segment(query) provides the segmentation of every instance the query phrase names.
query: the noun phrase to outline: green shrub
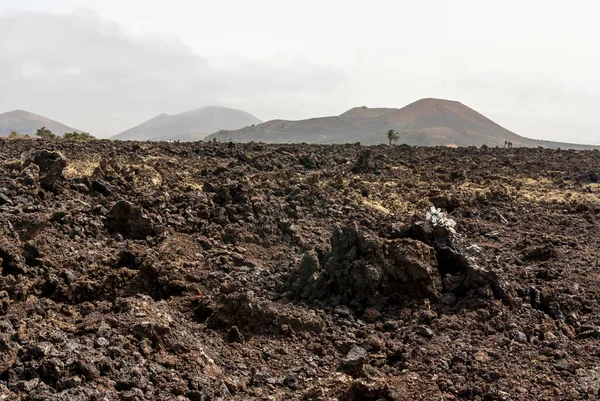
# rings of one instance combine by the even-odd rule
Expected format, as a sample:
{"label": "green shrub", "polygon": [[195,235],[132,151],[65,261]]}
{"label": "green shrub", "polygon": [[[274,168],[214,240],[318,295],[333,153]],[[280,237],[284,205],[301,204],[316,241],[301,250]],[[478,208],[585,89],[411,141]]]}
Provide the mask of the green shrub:
{"label": "green shrub", "polygon": [[90,134],[86,132],[73,132],[71,133],[65,133],[63,137],[67,140],[91,140],[96,139],[95,137]]}
{"label": "green shrub", "polygon": [[55,139],[56,137],[57,136],[50,131],[50,130],[45,127],[44,127],[37,129],[37,130],[35,135],[43,139]]}

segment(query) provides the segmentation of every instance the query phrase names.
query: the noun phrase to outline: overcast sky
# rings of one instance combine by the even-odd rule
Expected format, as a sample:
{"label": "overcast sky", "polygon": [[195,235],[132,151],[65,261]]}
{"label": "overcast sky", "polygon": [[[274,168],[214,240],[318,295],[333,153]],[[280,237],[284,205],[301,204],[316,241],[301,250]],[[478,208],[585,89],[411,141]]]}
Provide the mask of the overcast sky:
{"label": "overcast sky", "polygon": [[160,1],[138,0],[1,0],[0,5],[0,112],[24,109],[101,136],[112,135],[164,112],[172,114],[213,104],[243,109],[263,120],[277,118],[296,119],[339,114],[354,106],[401,107],[422,97],[436,97],[461,101],[518,134],[545,139],[600,144],[600,57],[598,50],[600,4],[595,1],[513,0],[496,1],[466,0],[355,1],[351,0],[180,0]]}

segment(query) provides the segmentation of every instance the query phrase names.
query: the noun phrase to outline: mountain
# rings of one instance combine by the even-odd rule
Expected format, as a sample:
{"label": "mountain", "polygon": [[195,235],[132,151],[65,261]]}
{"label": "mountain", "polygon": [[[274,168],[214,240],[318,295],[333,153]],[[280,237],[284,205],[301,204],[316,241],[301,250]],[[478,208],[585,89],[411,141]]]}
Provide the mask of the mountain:
{"label": "mountain", "polygon": [[300,142],[329,144],[334,143],[347,143],[360,142],[367,145],[387,143],[386,131],[393,129],[401,133],[398,143],[405,143],[410,145],[431,146],[441,145],[446,146],[504,146],[505,141],[511,141],[514,146],[590,149],[595,147],[529,139],[518,135],[504,128],[481,114],[457,101],[428,98],[419,100],[400,109],[356,107],[338,116],[325,117],[296,121],[274,120],[253,126],[231,131],[214,133],[206,137],[207,141],[215,138],[219,141],[283,143],[296,143]]}
{"label": "mountain", "polygon": [[221,130],[237,129],[261,123],[259,119],[244,111],[218,106],[209,106],[174,115],[161,114],[139,125],[114,136],[113,139],[124,140],[170,140],[193,141],[202,139],[208,134]]}
{"label": "mountain", "polygon": [[40,127],[45,127],[57,135],[62,135],[67,132],[81,131],[42,116],[21,110],[12,111],[0,114],[0,136],[8,136],[13,131],[23,134],[33,135]]}

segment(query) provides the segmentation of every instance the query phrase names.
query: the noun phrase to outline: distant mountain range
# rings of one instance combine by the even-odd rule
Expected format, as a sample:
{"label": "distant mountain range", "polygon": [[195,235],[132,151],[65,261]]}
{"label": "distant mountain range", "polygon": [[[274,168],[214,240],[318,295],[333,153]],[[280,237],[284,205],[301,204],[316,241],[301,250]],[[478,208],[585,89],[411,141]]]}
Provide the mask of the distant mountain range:
{"label": "distant mountain range", "polygon": [[481,114],[457,101],[428,98],[419,100],[400,109],[392,108],[378,108],[356,107],[338,116],[315,118],[300,121],[272,120],[258,125],[235,130],[217,132],[207,136],[204,140],[230,141],[237,142],[295,143],[303,142],[327,144],[360,142],[366,145],[388,143],[385,133],[392,128],[400,133],[399,143],[423,146],[504,146],[505,141],[510,141],[515,146],[587,149],[593,149],[598,147],[536,140],[520,136],[504,128]]}
{"label": "distant mountain range", "polygon": [[202,139],[207,135],[220,130],[226,130],[237,129],[263,122],[250,114],[240,110],[216,106],[209,106],[174,115],[161,114],[139,125],[114,136],[111,138],[121,140],[170,140],[193,141]]}
{"label": "distant mountain range", "polygon": [[74,131],[81,132],[81,131],[42,116],[21,110],[12,111],[0,114],[0,136],[7,136],[13,131],[26,135],[33,135],[40,128],[45,127],[54,133],[61,136],[65,133]]}
{"label": "distant mountain range", "polygon": [[[205,107],[173,115],[161,114],[139,125],[112,137],[118,140],[188,141],[215,140],[223,142],[312,143],[324,144],[360,142],[365,145],[388,143],[385,132],[392,129],[400,133],[399,144],[426,146],[503,146],[506,141],[512,142],[514,146],[583,149],[600,149],[600,146],[582,145],[531,139],[516,134],[504,128],[481,114],[457,101],[428,98],[417,101],[402,108],[381,108],[355,107],[338,116],[323,117],[297,121],[273,120],[262,123],[259,119],[244,111],[218,106]],[[13,130],[23,134],[34,134],[37,129],[44,126],[59,135],[78,130],[41,116],[24,111],[19,110],[0,114],[0,136],[7,136]]]}

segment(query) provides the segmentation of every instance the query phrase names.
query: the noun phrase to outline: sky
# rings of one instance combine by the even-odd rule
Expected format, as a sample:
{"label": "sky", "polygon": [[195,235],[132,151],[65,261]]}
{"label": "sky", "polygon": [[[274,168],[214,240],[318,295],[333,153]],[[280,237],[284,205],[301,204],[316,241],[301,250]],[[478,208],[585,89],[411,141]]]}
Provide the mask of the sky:
{"label": "sky", "polygon": [[515,133],[534,138],[600,145],[600,55],[597,50],[600,27],[597,20],[600,4],[593,0],[554,1],[406,0],[385,1],[325,0],[175,0],[165,1],[135,0],[0,0],[0,112],[25,109],[99,136],[111,136],[162,113],[173,114],[209,105],[220,105],[244,110],[262,119],[297,119],[340,114],[354,106],[402,107],[421,98],[434,97],[460,101]]}

